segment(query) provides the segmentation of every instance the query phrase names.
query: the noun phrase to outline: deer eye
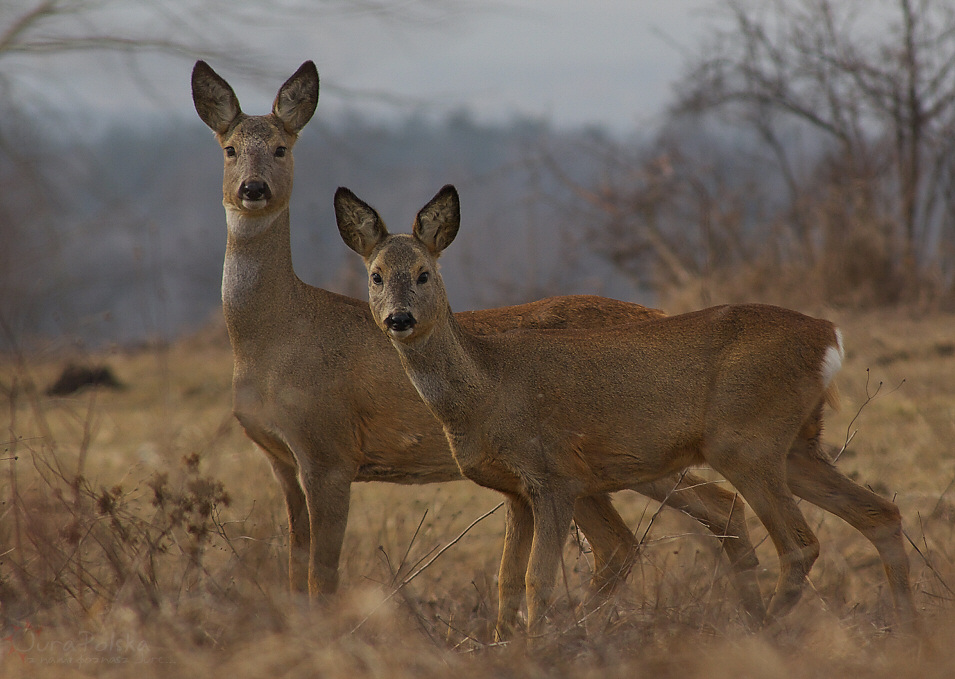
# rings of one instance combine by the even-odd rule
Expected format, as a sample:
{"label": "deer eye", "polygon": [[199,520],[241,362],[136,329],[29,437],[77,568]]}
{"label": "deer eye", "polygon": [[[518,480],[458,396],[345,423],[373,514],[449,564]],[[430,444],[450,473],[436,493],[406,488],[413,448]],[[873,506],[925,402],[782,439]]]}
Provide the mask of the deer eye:
{"label": "deer eye", "polygon": [[373,272],[370,277],[372,281],[375,285],[381,285],[383,281],[382,276],[377,272]]}
{"label": "deer eye", "polygon": [[286,156],[287,151],[287,147],[283,146],[278,146],[275,151],[275,157],[282,158]]}
{"label": "deer eye", "polygon": [[429,272],[425,271],[420,273],[417,279],[417,284],[422,285],[428,282],[429,278]]}
{"label": "deer eye", "polygon": [[227,157],[231,158],[236,156],[236,152],[234,147],[232,146],[228,146],[224,148],[225,153]]}

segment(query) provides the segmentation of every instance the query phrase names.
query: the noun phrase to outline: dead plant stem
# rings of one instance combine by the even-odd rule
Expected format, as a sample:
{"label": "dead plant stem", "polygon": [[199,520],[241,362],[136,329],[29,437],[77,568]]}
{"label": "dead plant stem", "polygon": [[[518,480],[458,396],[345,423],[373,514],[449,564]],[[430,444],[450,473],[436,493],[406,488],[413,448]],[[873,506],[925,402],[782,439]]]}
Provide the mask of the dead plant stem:
{"label": "dead plant stem", "polygon": [[386,597],[367,615],[350,631],[350,635],[356,633],[380,607],[390,600],[403,588],[429,567],[448,550],[456,544],[479,523],[493,514],[504,505],[503,501],[493,508],[480,516],[473,521],[457,536],[438,551],[430,560],[399,583],[387,597]]}

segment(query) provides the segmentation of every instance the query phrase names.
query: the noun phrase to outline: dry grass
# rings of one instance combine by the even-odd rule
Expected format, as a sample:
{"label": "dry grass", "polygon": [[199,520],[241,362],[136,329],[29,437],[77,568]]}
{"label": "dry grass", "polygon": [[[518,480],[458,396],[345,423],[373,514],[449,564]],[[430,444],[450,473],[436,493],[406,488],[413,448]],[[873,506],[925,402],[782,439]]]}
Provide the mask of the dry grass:
{"label": "dry grass", "polygon": [[[747,631],[714,542],[691,521],[631,493],[619,493],[615,502],[645,544],[640,561],[622,592],[610,602],[589,600],[590,559],[582,542],[568,540],[561,597],[547,635],[529,648],[520,642],[498,647],[490,643],[496,604],[496,570],[502,542],[501,511],[470,525],[500,502],[496,495],[465,482],[411,488],[374,484],[355,485],[342,565],[342,591],[333,603],[311,609],[285,593],[285,510],[265,459],[243,435],[229,414],[231,358],[223,338],[215,332],[164,348],[86,356],[6,357],[0,365],[2,463],[0,467],[0,602],[2,613],[0,676],[327,676],[332,677],[653,676],[662,677],[816,676],[949,677],[955,664],[955,613],[955,455],[955,316],[909,319],[897,313],[835,316],[846,334],[849,357],[840,379],[844,408],[831,416],[826,440],[838,449],[851,437],[840,467],[900,504],[909,537],[917,604],[925,615],[925,643],[891,633],[892,615],[881,565],[871,545],[839,520],[803,505],[822,542],[822,555],[812,573],[812,588],[793,613],[772,630]],[[69,358],[108,362],[126,389],[90,390],[64,399],[43,395]],[[777,559],[765,540],[759,548],[764,592],[774,585]],[[766,535],[755,519],[750,526],[757,541]]]}

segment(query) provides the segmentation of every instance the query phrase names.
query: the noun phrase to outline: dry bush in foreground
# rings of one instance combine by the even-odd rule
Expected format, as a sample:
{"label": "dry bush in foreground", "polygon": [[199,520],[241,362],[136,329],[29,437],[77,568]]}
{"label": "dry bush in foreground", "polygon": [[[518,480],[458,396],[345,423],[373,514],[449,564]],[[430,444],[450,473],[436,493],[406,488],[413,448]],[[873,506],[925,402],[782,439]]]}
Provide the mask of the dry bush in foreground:
{"label": "dry bush in foreground", "polygon": [[[560,602],[544,637],[528,649],[521,641],[500,647],[490,643],[496,611],[496,571],[502,540],[501,511],[478,520],[497,505],[497,496],[464,482],[412,488],[358,484],[344,552],[341,596],[315,609],[286,592],[283,507],[271,473],[228,416],[230,359],[227,348],[213,342],[185,342],[166,350],[111,355],[108,360],[128,389],[123,392],[89,390],[71,398],[50,398],[41,388],[55,379],[63,361],[4,360],[0,365],[4,462],[0,476],[0,676],[310,676],[349,677],[634,676],[684,677],[791,676],[943,677],[955,666],[953,596],[955,576],[955,468],[947,452],[955,420],[955,353],[949,350],[955,317],[920,321],[882,315],[839,320],[850,349],[842,381],[845,408],[831,418],[827,439],[837,450],[857,431],[838,464],[861,482],[878,477],[886,485],[874,489],[899,503],[910,540],[916,601],[925,618],[926,644],[890,632],[891,610],[877,555],[851,528],[806,506],[806,517],[826,547],[811,574],[812,586],[796,610],[775,628],[748,632],[715,543],[692,522],[632,494],[619,494],[614,500],[642,543],[642,555],[622,592],[610,602],[590,600],[588,546],[575,535],[565,548]],[[772,547],[764,541],[757,550],[767,569],[759,575],[765,592],[776,579]],[[853,423],[853,417],[881,380],[885,384]],[[750,525],[755,540],[766,535],[755,522]]]}

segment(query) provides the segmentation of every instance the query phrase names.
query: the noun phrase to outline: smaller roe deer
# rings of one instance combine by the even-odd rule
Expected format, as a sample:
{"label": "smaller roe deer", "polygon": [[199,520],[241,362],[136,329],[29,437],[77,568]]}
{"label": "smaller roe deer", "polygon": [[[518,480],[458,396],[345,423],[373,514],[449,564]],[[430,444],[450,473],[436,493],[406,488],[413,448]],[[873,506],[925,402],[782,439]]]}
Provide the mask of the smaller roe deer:
{"label": "smaller roe deer", "polygon": [[[819,544],[793,498],[795,494],[843,518],[871,540],[881,555],[898,614],[905,624],[916,618],[897,506],[843,477],[819,449],[823,405],[834,397],[831,382],[843,358],[841,334],[830,322],[765,304],[724,306],[624,327],[575,330],[522,330],[482,338],[464,330],[451,312],[435,260],[456,236],[460,220],[459,195],[447,185],[417,214],[412,235],[389,235],[377,212],[342,187],[334,197],[339,229],[346,244],[363,258],[369,274],[370,307],[376,322],[393,343],[416,390],[441,423],[463,475],[518,500],[511,503],[517,515],[508,525],[501,571],[525,570],[530,633],[538,632],[551,595],[576,498],[619,490],[705,462],[733,483],[765,526],[779,554],[779,578],[767,612],[771,618],[786,613],[799,599],[808,573],[819,552]],[[502,612],[497,633],[506,636],[515,620]]]}

